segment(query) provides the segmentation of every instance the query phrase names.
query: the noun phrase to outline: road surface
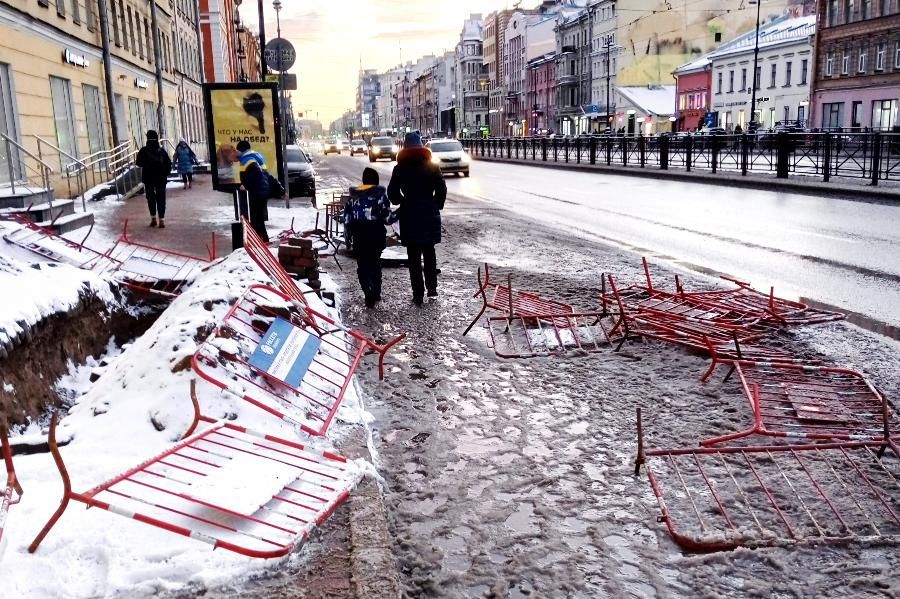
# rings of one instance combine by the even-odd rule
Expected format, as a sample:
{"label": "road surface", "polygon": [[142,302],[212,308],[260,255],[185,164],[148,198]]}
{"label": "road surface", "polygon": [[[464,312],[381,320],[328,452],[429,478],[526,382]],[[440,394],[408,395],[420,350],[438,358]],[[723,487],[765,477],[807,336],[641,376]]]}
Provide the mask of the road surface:
{"label": "road surface", "polygon": [[[762,287],[773,285],[780,296],[805,298],[851,313],[855,323],[896,337],[900,314],[900,207],[882,202],[863,202],[768,191],[708,186],[696,183],[545,169],[528,166],[475,161],[470,179],[448,176],[449,197],[474,206],[501,207],[584,239],[610,242],[688,270],[710,274],[726,274]],[[365,157],[331,156],[320,160],[320,169],[345,176],[348,181],[358,179],[364,166],[375,166],[386,183],[394,163],[382,162],[371,165]]]}

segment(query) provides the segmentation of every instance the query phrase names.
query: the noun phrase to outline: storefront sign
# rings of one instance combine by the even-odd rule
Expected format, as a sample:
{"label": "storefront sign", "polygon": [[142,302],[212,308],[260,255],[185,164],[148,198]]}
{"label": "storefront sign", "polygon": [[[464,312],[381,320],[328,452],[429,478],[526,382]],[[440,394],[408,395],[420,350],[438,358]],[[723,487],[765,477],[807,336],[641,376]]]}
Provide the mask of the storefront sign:
{"label": "storefront sign", "polygon": [[148,89],[149,85],[147,81],[143,79],[139,78],[136,78],[134,82],[134,86],[137,88],[142,89]]}
{"label": "storefront sign", "polygon": [[83,68],[87,68],[90,66],[90,62],[85,55],[81,55],[73,53],[70,49],[65,49],[63,53],[63,59],[66,63]]}
{"label": "storefront sign", "polygon": [[278,110],[277,85],[270,83],[204,84],[204,99],[207,117],[207,127],[210,157],[215,156],[216,166],[212,172],[214,189],[221,191],[233,191],[240,186],[240,163],[237,148],[238,141],[247,140],[251,145],[252,150],[260,153],[264,158],[268,171],[283,181],[282,147],[279,123],[277,119]]}

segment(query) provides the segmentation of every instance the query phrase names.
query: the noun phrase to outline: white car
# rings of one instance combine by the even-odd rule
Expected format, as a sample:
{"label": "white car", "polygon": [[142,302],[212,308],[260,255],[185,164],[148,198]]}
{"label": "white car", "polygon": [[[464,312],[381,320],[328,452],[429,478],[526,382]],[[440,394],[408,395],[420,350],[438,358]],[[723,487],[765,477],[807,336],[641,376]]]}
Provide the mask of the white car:
{"label": "white car", "polygon": [[426,146],[431,150],[432,156],[432,163],[436,164],[440,169],[442,173],[457,173],[469,178],[470,171],[470,158],[461,144],[458,140],[450,139],[431,140]]}

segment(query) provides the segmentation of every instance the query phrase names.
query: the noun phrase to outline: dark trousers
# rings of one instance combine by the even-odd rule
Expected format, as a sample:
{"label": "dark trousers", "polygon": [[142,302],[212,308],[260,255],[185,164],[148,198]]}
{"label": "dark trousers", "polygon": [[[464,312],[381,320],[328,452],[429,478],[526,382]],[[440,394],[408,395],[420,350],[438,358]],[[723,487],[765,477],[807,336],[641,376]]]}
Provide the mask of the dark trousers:
{"label": "dark trousers", "polygon": [[269,243],[269,238],[266,227],[267,213],[266,199],[258,199],[250,198],[249,203],[249,214],[251,226],[263,241]]}
{"label": "dark trousers", "polygon": [[357,248],[356,253],[358,278],[367,303],[378,301],[381,299],[382,280],[381,249],[377,248]]}
{"label": "dark trousers", "polygon": [[159,219],[164,219],[166,211],[166,180],[159,182],[145,182],[145,193],[151,217],[156,217],[158,213]]}
{"label": "dark trousers", "polygon": [[430,292],[437,292],[437,270],[435,244],[407,244],[408,265],[412,289],[414,298],[423,298],[426,289]]}
{"label": "dark trousers", "polygon": [[185,185],[192,182],[192,173],[183,173],[182,176],[182,180]]}

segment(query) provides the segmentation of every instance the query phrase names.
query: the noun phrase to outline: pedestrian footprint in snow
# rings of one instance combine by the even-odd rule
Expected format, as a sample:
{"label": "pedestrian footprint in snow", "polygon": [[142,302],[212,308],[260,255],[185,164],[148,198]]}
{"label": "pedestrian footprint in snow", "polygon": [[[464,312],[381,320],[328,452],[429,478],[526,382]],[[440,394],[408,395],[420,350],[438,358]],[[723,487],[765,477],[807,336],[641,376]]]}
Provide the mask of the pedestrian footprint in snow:
{"label": "pedestrian footprint in snow", "polygon": [[431,162],[431,151],[423,146],[420,134],[416,132],[406,134],[403,150],[399,153],[397,164],[394,168],[388,188],[388,195],[392,204],[399,205],[401,242],[407,247],[408,264],[414,304],[421,305],[427,288],[428,297],[437,297],[437,267],[435,247],[441,240],[441,211],[445,204],[447,188],[439,167]]}
{"label": "pedestrian footprint in snow", "polygon": [[379,183],[379,175],[373,168],[365,168],[362,177],[362,185],[350,188],[350,198],[344,209],[344,223],[348,233],[348,241],[357,261],[357,272],[360,284],[364,294],[366,307],[371,308],[381,300],[382,276],[381,255],[386,246],[386,226],[396,221],[395,214],[391,210],[386,190]]}

